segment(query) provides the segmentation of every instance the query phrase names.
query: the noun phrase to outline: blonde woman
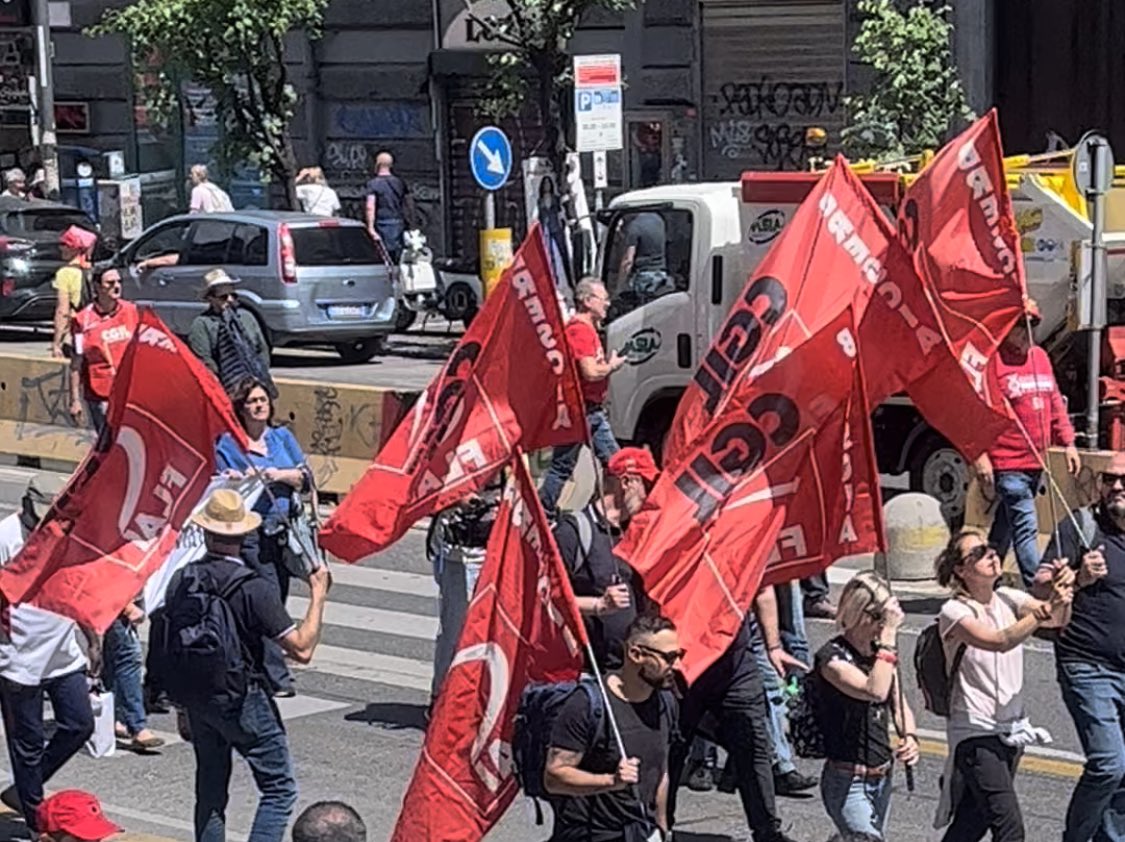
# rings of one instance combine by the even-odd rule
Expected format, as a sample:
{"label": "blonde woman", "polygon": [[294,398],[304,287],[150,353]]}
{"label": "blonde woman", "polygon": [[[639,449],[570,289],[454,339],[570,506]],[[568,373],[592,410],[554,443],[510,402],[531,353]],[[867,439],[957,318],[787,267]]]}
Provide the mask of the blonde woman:
{"label": "blonde woman", "polygon": [[295,180],[296,188],[296,195],[303,211],[309,214],[328,217],[337,216],[341,210],[341,204],[338,195],[335,190],[328,186],[323,170],[319,167],[310,167],[301,170],[297,175]]}
{"label": "blonde woman", "polygon": [[[814,676],[817,720],[824,739],[826,759],[821,778],[821,796],[826,809],[844,842],[887,839],[884,832],[890,805],[893,761],[914,765],[919,757],[913,713],[896,689],[898,657],[897,634],[905,615],[885,580],[871,571],[858,573],[845,586],[839,602],[837,620],[841,633],[823,646],[815,656]],[[890,731],[893,716],[897,731],[905,736],[892,745]]]}
{"label": "blonde woman", "polygon": [[1051,740],[1047,732],[1031,727],[1023,705],[1023,642],[1042,626],[1057,626],[1063,621],[1072,596],[1072,582],[1059,578],[1049,603],[1037,600],[1020,590],[996,586],[1002,574],[1002,559],[980,531],[965,530],[953,537],[936,562],[938,583],[953,590],[953,597],[944,604],[938,618],[947,664],[954,665],[958,652],[963,650],[952,684],[947,733],[949,752],[935,826],[940,828],[950,822],[944,842],[977,842],[990,831],[992,842],[1023,842],[1026,833],[1014,785],[1014,776],[1024,745]]}

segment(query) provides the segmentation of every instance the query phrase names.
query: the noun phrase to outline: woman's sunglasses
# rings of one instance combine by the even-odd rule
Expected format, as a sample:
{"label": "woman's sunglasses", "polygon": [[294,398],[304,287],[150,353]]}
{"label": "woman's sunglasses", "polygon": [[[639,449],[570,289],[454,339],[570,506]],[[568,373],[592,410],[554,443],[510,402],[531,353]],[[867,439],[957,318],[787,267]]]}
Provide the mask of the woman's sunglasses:
{"label": "woman's sunglasses", "polygon": [[993,547],[986,544],[980,544],[962,557],[962,562],[966,564],[975,564],[988,556],[997,554],[997,550]]}

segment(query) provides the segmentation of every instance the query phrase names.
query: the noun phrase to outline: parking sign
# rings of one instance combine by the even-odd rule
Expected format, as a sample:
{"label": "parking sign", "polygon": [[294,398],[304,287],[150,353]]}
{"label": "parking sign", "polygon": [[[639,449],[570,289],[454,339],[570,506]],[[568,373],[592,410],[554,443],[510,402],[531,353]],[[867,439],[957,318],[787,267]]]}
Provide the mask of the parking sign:
{"label": "parking sign", "polygon": [[591,152],[619,150],[623,148],[623,123],[620,54],[574,56],[576,135],[577,152]]}

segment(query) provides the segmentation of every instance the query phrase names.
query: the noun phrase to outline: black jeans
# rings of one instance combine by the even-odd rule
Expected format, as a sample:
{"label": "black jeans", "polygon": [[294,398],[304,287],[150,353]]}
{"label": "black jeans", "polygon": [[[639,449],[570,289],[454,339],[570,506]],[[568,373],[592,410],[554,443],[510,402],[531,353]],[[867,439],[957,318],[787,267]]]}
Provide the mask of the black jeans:
{"label": "black jeans", "polygon": [[805,606],[813,605],[828,598],[830,591],[826,573],[822,572],[801,580],[801,587],[804,597]]}
{"label": "black jeans", "polygon": [[978,842],[991,830],[993,842],[1025,842],[1025,831],[1020,807],[1014,788],[1014,777],[1021,751],[1005,744],[996,735],[966,739],[958,745],[954,758],[955,773],[964,785],[952,822],[943,838],[943,842]]}
{"label": "black jeans", "polygon": [[[16,788],[22,805],[27,826],[33,830],[37,829],[37,810],[43,799],[44,784],[85,744],[94,731],[94,719],[90,703],[87,678],[84,670],[49,679],[36,686],[27,686],[0,678],[0,696],[9,754]],[[56,729],[48,742],[45,737],[43,709],[45,693],[50,700],[54,711]]]}
{"label": "black jeans", "polygon": [[[280,535],[265,535],[261,528],[246,537],[243,547],[242,555],[248,566],[274,586],[284,605],[288,597],[291,575],[282,562]],[[274,691],[291,691],[294,687],[293,676],[285,659],[284,652],[277,640],[264,640],[264,666],[269,683]]]}
{"label": "black jeans", "polygon": [[687,692],[682,702],[680,725],[682,739],[671,749],[669,764],[670,789],[669,816],[674,816],[676,796],[692,741],[701,720],[708,712],[718,721],[717,733],[709,736],[729,753],[728,762],[734,762],[738,790],[754,840],[769,840],[778,832],[780,825],[776,810],[767,704],[762,677],[749,647],[742,648],[735,645],[708,669]]}

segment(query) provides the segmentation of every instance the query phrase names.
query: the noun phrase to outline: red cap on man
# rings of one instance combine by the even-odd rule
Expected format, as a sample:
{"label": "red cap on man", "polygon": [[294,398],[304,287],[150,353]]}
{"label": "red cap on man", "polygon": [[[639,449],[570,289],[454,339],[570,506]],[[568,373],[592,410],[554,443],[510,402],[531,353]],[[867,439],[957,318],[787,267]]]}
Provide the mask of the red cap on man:
{"label": "red cap on man", "polygon": [[618,478],[622,478],[628,475],[637,475],[649,482],[655,482],[659,476],[659,472],[651,453],[646,449],[635,447],[627,447],[620,450],[608,459],[607,470],[610,475]]}
{"label": "red cap on man", "polygon": [[78,790],[63,790],[45,799],[38,808],[38,816],[39,832],[49,834],[67,834],[82,842],[99,842],[123,830],[105,817],[98,799],[93,794]]}

